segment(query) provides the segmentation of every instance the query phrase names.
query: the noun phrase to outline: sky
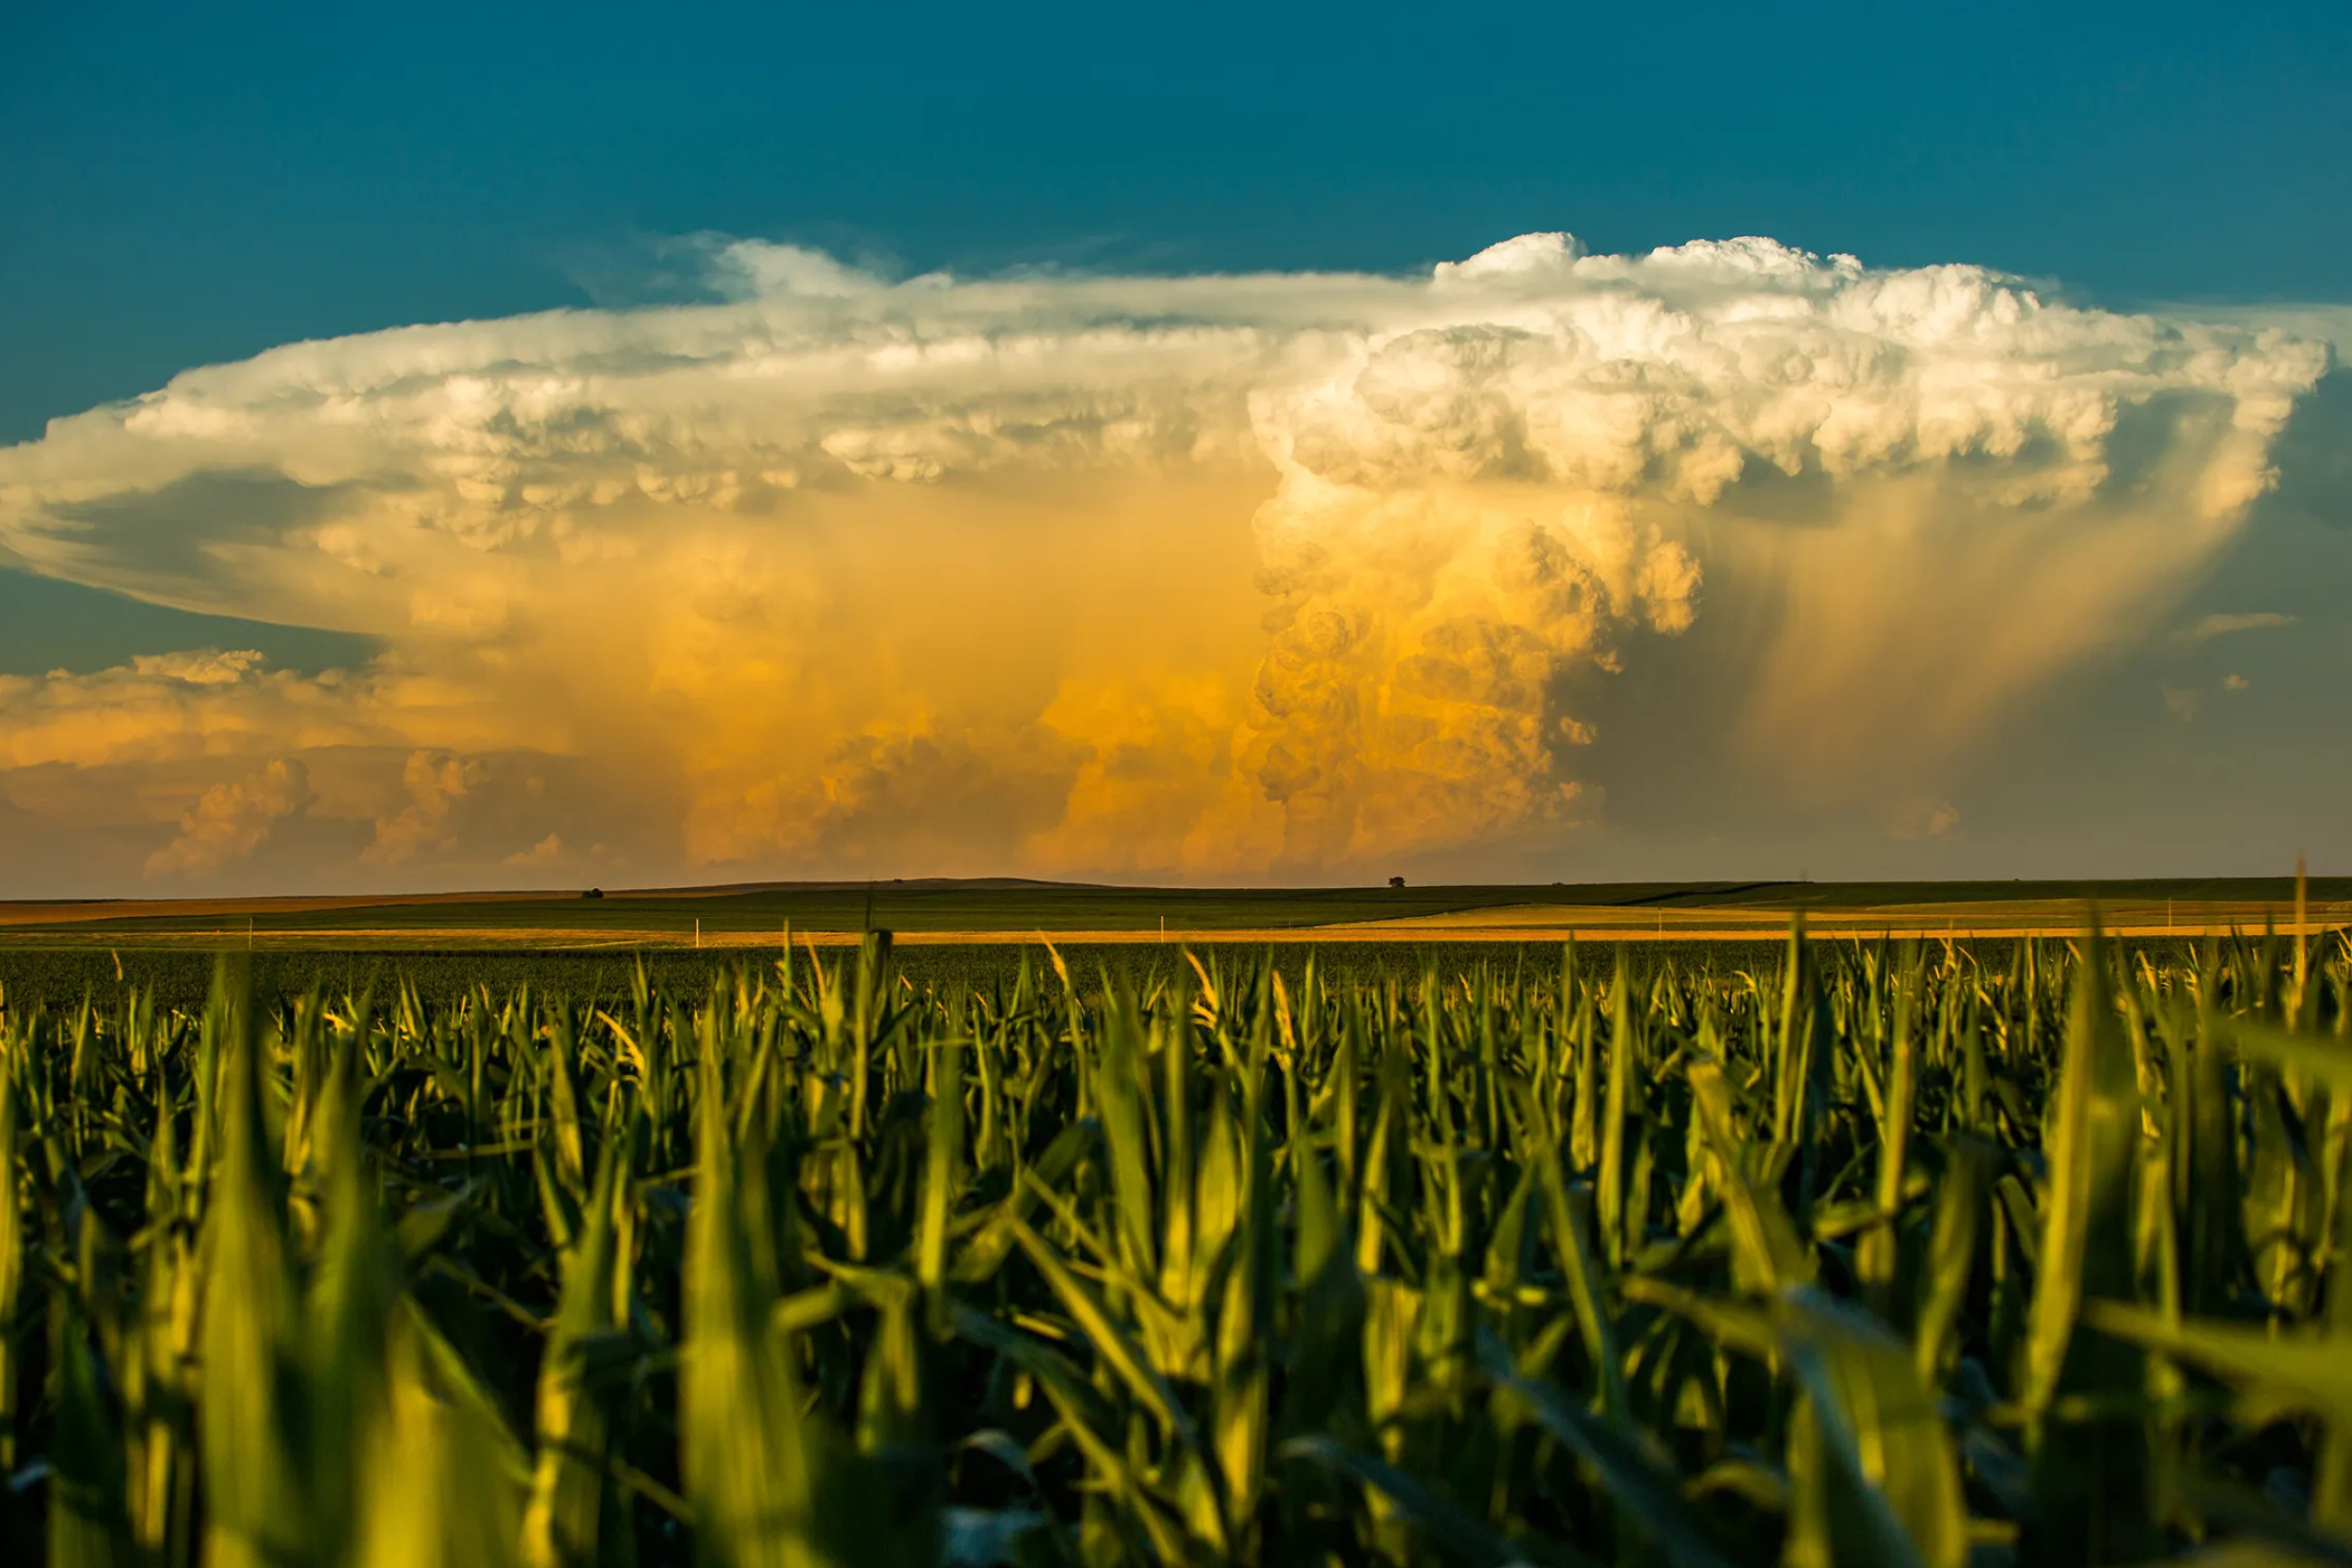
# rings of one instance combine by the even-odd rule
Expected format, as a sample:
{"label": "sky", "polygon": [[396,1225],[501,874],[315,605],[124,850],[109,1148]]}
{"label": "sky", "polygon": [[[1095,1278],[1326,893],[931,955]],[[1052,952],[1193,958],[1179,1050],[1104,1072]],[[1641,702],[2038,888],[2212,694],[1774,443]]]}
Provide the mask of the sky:
{"label": "sky", "polygon": [[1788,5],[1621,8],[900,7],[887,24],[764,8],[141,7],[98,4],[24,18],[0,59],[0,896],[718,881],[778,877],[1008,874],[1164,881],[2194,874],[2352,863],[2341,695],[2352,668],[2352,404],[2336,344],[2352,341],[2352,16],[2322,5],[1888,7],[1848,17]]}

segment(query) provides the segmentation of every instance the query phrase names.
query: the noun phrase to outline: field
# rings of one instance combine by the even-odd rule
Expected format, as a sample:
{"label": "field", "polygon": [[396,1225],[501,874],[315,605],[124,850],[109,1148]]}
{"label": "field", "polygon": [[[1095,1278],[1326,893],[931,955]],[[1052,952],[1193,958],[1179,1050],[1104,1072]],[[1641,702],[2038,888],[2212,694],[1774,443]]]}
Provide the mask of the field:
{"label": "field", "polygon": [[2342,937],[1967,942],[1235,950],[1019,951],[961,975],[923,974],[878,933],[845,952],[600,962],[594,993],[377,967],[361,990],[262,987],[233,955],[192,1007],[110,974],[67,1000],[0,983],[0,1527],[8,1560],[78,1564],[1352,1562],[2028,1565],[2144,1560],[2225,1545],[2233,1563],[2342,1562],[2352,1554],[2352,1387],[2347,1379],[2352,963]]}
{"label": "field", "polygon": [[705,889],[353,897],[156,901],[0,902],[0,955],[13,950],[492,951],[520,952],[781,947],[787,928],[795,942],[852,946],[867,929],[892,929],[902,945],[1013,945],[1046,935],[1062,947],[1141,942],[1356,942],[1775,940],[1800,910],[1818,930],[1865,936],[2065,935],[2079,929],[2092,903],[2115,933],[2165,938],[2288,927],[2299,917],[2315,929],[2352,923],[2352,879],[2313,879],[2299,915],[2295,879],[2251,878],[2092,882],[1857,883],[1777,882],[1225,889],[1129,887],[1012,880],[765,884]]}

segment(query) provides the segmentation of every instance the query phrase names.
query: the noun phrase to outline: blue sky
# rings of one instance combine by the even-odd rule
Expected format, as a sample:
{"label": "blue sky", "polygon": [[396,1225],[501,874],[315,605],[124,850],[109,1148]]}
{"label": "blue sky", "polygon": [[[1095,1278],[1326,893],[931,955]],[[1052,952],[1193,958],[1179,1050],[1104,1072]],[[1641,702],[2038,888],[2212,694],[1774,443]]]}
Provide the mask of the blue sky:
{"label": "blue sky", "polygon": [[0,60],[0,895],[1010,872],[1166,879],[2247,872],[2352,863],[2351,747],[2328,722],[2352,673],[2352,8],[2337,5],[979,8],[157,7],[98,2],[15,18]]}
{"label": "blue sky", "polygon": [[2352,286],[2352,8],[2319,4],[1428,6],[620,7],[131,5],[101,0],[19,12],[0,71],[0,440],[36,436],[45,420],[289,340],[627,296],[646,238],[716,230],[973,272],[1043,261],[1114,271],[1413,267],[1530,230],[1569,228],[1602,250],[1754,232],[1887,266],[1963,260],[2057,279],[2103,301],[2341,299]]}

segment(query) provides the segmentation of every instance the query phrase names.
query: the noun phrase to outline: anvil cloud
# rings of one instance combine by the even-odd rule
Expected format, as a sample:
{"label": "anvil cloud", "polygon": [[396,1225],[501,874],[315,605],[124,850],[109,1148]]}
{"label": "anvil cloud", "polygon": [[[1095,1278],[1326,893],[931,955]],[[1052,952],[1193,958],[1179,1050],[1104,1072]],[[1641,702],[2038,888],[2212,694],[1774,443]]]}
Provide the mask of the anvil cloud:
{"label": "anvil cloud", "polygon": [[372,635],[384,651],[362,668],[303,674],[229,648],[0,684],[0,835],[83,846],[88,883],[373,882],[1007,871],[1190,877],[1348,874],[1503,848],[1540,854],[1606,827],[1609,806],[1583,763],[1611,745],[1588,695],[1726,606],[1772,610],[1740,670],[1727,752],[1762,790],[1854,812],[1886,831],[1935,830],[1939,772],[2040,687],[2166,615],[2270,483],[2273,441],[2329,364],[2324,343],[2266,326],[2074,309],[1968,265],[1883,271],[1750,238],[1619,258],[1532,233],[1422,276],[873,277],[810,251],[743,242],[710,250],[722,303],[420,326],[278,349],[65,420],[0,456],[0,546],[32,569],[184,608]]}

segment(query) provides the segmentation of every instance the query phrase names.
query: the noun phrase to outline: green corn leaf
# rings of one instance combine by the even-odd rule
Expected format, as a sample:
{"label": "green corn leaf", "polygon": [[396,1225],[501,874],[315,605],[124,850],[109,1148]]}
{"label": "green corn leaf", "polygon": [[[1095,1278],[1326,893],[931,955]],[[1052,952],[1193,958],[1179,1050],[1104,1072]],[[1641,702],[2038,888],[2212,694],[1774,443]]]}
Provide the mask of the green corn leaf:
{"label": "green corn leaf", "polygon": [[360,1137],[356,1040],[346,1039],[320,1065],[309,1135],[312,1168],[319,1176],[322,1232],[305,1302],[303,1325],[304,1426],[302,1431],[315,1551],[324,1559],[342,1558],[365,1472],[372,1462],[369,1429],[388,1395],[384,1381],[386,1344],[400,1291],[391,1243],[384,1231]]}
{"label": "green corn leaf", "polygon": [[1101,1300],[1073,1274],[1058,1249],[1022,1221],[1009,1220],[1016,1240],[1095,1351],[1135,1398],[1168,1430],[1194,1445],[1191,1420],[1133,1337],[1111,1318]]}
{"label": "green corn leaf", "polygon": [[2334,1336],[2313,1329],[2286,1337],[2256,1326],[2200,1322],[2169,1324],[2159,1313],[2122,1302],[2094,1301],[2084,1304],[2082,1319],[2100,1332],[2167,1353],[2225,1380],[2261,1392],[2265,1412],[2307,1411],[2323,1416],[2332,1424],[2352,1429],[2352,1358]]}
{"label": "green corn leaf", "polygon": [[1450,1558],[1484,1568],[1500,1568],[1518,1562],[1574,1562],[1576,1556],[1561,1545],[1528,1535],[1507,1537],[1497,1532],[1421,1479],[1383,1460],[1355,1451],[1327,1435],[1292,1438],[1279,1449],[1280,1458],[1312,1464],[1380,1494]]}
{"label": "green corn leaf", "polygon": [[2118,1296],[2130,1289],[2129,1224],[2131,1157],[2138,1113],[2137,1076],[2108,993],[2103,946],[2094,934],[2074,981],[2074,999],[2045,1154],[2049,1175],[2026,1356],[2024,1404],[2032,1416],[2045,1412],[2059,1392],[2079,1304],[2087,1295]]}
{"label": "green corn leaf", "polygon": [[[1958,1455],[1937,1402],[1918,1376],[1910,1349],[1860,1309],[1809,1289],[1784,1295],[1775,1311],[1780,1336],[1796,1361],[1818,1423],[1824,1394],[1836,1402],[1836,1431],[1822,1427],[1820,1436],[1838,1466],[1847,1463],[1838,1444],[1851,1445],[1854,1474],[1873,1496],[1867,1505],[1848,1497],[1836,1506],[1867,1513],[1861,1535],[1877,1544],[1881,1513],[1893,1521],[1921,1568],[1960,1568],[1968,1558],[1969,1539]],[[1841,1496],[1853,1481],[1841,1471],[1835,1486]]]}
{"label": "green corn leaf", "polygon": [[401,1568],[432,1562],[449,1568],[512,1568],[516,1563],[522,1494],[521,1465],[511,1437],[477,1400],[444,1381],[449,1362],[413,1312],[402,1312],[389,1324],[384,1380],[387,1393],[368,1445],[370,1457],[351,1527],[353,1568]]}
{"label": "green corn leaf", "polygon": [[304,1457],[295,1434],[301,1393],[295,1296],[278,1198],[269,1182],[277,1164],[265,1152],[259,1049],[246,974],[224,964],[205,1021],[220,1063],[221,1164],[207,1197],[203,1245],[201,1438],[206,1513],[206,1560],[210,1568],[267,1568],[309,1554],[311,1524],[303,1479]]}
{"label": "green corn leaf", "polygon": [[707,1036],[701,1076],[695,1184],[684,1276],[685,1336],[679,1390],[680,1467],[695,1515],[696,1559],[708,1568],[798,1568],[832,1560],[814,1533],[818,1468],[813,1435],[805,1427],[798,1378],[768,1323],[777,1291],[762,1265],[745,1199],[760,1183],[745,1181],[725,1115],[716,1041]]}
{"label": "green corn leaf", "polygon": [[2253,1019],[2230,1019],[2225,1033],[2237,1051],[2246,1056],[2327,1083],[2338,1093],[2352,1093],[2352,1044],[2338,1037],[2292,1032]]}
{"label": "green corn leaf", "polygon": [[931,1061],[930,1115],[918,1231],[916,1274],[925,1292],[930,1325],[934,1336],[945,1336],[949,1321],[945,1291],[947,1269],[949,1218],[961,1172],[964,1126],[962,1040],[953,1037],[937,1045]]}
{"label": "green corn leaf", "polygon": [[102,1376],[86,1321],[60,1303],[56,1336],[57,1398],[48,1524],[49,1568],[131,1568],[138,1561],[128,1512],[124,1434],[100,1386]]}
{"label": "green corn leaf", "polygon": [[1490,1382],[1525,1403],[1542,1428],[1574,1451],[1589,1465],[1631,1527],[1675,1568],[1724,1568],[1727,1560],[1692,1519],[1677,1476],[1620,1420],[1595,1416],[1547,1385],[1517,1375],[1508,1349],[1491,1335],[1482,1338],[1481,1359]]}
{"label": "green corn leaf", "polygon": [[1130,1464],[1111,1436],[1114,1415],[1082,1372],[1057,1352],[969,1308],[960,1306],[953,1309],[957,1336],[1002,1354],[1035,1378],[1101,1486],[1124,1506],[1126,1516],[1162,1561],[1183,1561],[1187,1554],[1171,1505],[1159,1498],[1152,1482]]}
{"label": "green corn leaf", "polygon": [[14,1326],[19,1322],[25,1274],[26,1242],[24,1222],[18,1146],[18,1046],[12,1019],[0,1019],[0,1474],[12,1473],[18,1463],[18,1384],[21,1363],[15,1343]]}
{"label": "green corn leaf", "polygon": [[595,1562],[603,1508],[603,1474],[610,1417],[590,1380],[590,1351],[596,1338],[612,1331],[616,1271],[627,1262],[618,1256],[614,1211],[623,1198],[622,1143],[614,1139],[604,1146],[580,1237],[562,1258],[562,1292],[541,1363],[535,1403],[535,1463],[521,1528],[521,1560],[530,1568],[566,1568]]}
{"label": "green corn leaf", "polygon": [[1743,1291],[1764,1294],[1812,1282],[1816,1268],[1775,1194],[1749,1179],[1742,1157],[1743,1143],[1736,1132],[1721,1066],[1700,1059],[1685,1067],[1695,1106],[1711,1150],[1722,1170],[1733,1247],[1735,1279]]}
{"label": "green corn leaf", "polygon": [[1955,1354],[1988,1197],[1988,1155],[1979,1142],[1963,1134],[1947,1145],[1947,1164],[1938,1186],[1927,1255],[1915,1340],[1915,1365],[1921,1382],[1931,1388],[1941,1385]]}
{"label": "green corn leaf", "polygon": [[1883,1495],[1868,1479],[1856,1438],[1841,1409],[1835,1381],[1814,1346],[1801,1341],[1793,1347],[1789,1362],[1804,1394],[1791,1419],[1788,1456],[1790,1499],[1788,1531],[1783,1557],[1784,1568],[1931,1568]]}

